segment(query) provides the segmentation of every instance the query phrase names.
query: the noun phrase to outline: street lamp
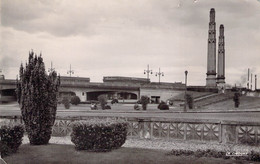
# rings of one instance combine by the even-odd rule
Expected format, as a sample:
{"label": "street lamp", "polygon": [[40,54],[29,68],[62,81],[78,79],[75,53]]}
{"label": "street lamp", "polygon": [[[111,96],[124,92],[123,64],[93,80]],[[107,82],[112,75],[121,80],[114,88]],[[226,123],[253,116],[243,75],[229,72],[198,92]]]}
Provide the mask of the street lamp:
{"label": "street lamp", "polygon": [[144,74],[147,74],[147,82],[149,82],[149,74],[152,74],[152,70],[149,69],[149,64],[147,67],[147,70],[144,70]]}
{"label": "street lamp", "polygon": [[186,98],[187,94],[187,76],[188,72],[186,69],[185,74],[185,89],[184,102],[184,112],[187,112],[186,105],[187,107],[187,96]]}
{"label": "street lamp", "polygon": [[160,71],[160,67],[159,69],[159,72],[156,72],[155,76],[159,76],[159,85],[160,83],[160,76],[164,76],[164,73]]}
{"label": "street lamp", "polygon": [[72,73],[73,74],[75,73],[73,72],[75,71],[71,70],[71,63],[70,66],[70,70],[66,73],[69,74],[70,74],[70,78]]}

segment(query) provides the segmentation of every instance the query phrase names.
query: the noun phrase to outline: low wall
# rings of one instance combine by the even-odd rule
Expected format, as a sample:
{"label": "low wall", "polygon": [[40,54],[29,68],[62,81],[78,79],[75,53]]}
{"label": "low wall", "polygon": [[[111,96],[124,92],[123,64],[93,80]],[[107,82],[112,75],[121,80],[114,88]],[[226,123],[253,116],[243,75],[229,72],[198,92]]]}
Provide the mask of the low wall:
{"label": "low wall", "polygon": [[[177,119],[151,118],[122,118],[129,122],[128,129],[128,137],[133,138],[155,139],[172,140],[193,140],[213,142],[226,143],[235,144],[260,145],[260,123],[249,122],[229,121],[205,120],[189,120]],[[72,124],[74,121],[83,120],[89,119],[94,117],[82,117],[78,118],[56,119],[53,129],[53,136],[67,136],[71,134],[72,128]],[[1,120],[11,124],[18,123],[22,123],[22,120],[20,119],[1,118]]]}

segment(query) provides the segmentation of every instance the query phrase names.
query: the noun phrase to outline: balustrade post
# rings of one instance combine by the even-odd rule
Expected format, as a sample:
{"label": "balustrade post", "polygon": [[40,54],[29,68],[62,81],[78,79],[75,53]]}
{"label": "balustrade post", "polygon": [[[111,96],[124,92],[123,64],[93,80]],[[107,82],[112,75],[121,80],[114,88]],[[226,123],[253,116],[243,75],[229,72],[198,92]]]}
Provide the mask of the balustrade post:
{"label": "balustrade post", "polygon": [[139,138],[144,138],[144,121],[141,119],[139,119],[138,122],[139,136]]}
{"label": "balustrade post", "polygon": [[153,131],[154,125],[153,127],[154,122],[151,122],[150,126],[151,128],[151,132],[150,130],[151,135],[151,139],[155,138],[154,137],[153,135]]}
{"label": "balustrade post", "polygon": [[159,137],[161,140],[161,138],[162,134],[161,136],[162,130],[162,124],[163,123],[159,122],[159,130],[158,128],[159,133]]}
{"label": "balustrade post", "polygon": [[222,143],[222,125],[223,124],[219,123],[219,143]]}
{"label": "balustrade post", "polygon": [[187,140],[187,123],[184,123],[184,140]]}
{"label": "balustrade post", "polygon": [[167,139],[169,142],[170,134],[170,123],[166,123],[168,124],[167,131]]}
{"label": "balustrade post", "polygon": [[239,136],[239,125],[236,125],[235,138],[235,143],[238,144]]}
{"label": "balustrade post", "polygon": [[[202,125],[201,134],[201,141],[205,140],[204,139],[204,132],[205,124],[200,124]],[[211,139],[210,138],[210,140],[211,140]]]}
{"label": "balustrade post", "polygon": [[255,140],[255,145],[259,144],[257,143],[258,141],[258,133],[257,126],[254,126],[254,130],[255,138],[254,136]]}

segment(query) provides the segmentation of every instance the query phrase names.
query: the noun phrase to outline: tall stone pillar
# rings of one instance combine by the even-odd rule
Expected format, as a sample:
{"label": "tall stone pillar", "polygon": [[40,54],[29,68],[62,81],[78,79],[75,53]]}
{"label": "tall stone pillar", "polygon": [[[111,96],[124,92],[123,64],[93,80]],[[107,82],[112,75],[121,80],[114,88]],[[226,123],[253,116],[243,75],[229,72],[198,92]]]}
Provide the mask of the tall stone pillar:
{"label": "tall stone pillar", "polygon": [[213,7],[210,11],[210,20],[209,24],[208,39],[208,46],[207,63],[207,71],[206,86],[209,87],[216,87],[216,31],[215,14],[215,10]]}
{"label": "tall stone pillar", "polygon": [[225,84],[225,50],[224,33],[224,27],[221,23],[219,30],[220,30],[219,38],[218,49],[218,71],[217,80],[218,86],[224,84]]}

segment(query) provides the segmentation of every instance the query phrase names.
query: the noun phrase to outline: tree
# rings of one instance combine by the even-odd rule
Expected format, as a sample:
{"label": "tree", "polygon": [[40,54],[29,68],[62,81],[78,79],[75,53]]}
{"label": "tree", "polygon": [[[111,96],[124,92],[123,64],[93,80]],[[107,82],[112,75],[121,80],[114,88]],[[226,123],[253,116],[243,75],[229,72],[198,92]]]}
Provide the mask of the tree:
{"label": "tree", "polygon": [[55,71],[50,72],[48,76],[46,72],[42,56],[37,57],[33,51],[29,53],[29,57],[28,62],[24,68],[21,63],[19,81],[17,78],[17,88],[16,90],[18,101],[20,105],[22,117],[25,124],[25,128],[28,134],[30,144],[39,145],[48,143],[51,136],[52,131],[52,127],[55,121],[57,106],[57,102],[58,90],[60,83],[60,78]]}
{"label": "tree", "polygon": [[99,101],[102,109],[104,110],[106,106],[107,102],[107,97],[104,95],[99,95],[98,97],[98,101]]}
{"label": "tree", "polygon": [[80,98],[77,96],[73,96],[71,99],[71,104],[76,105],[78,105],[80,102]]}
{"label": "tree", "polygon": [[143,110],[146,110],[147,108],[147,104],[148,104],[150,100],[148,96],[141,96],[140,102],[141,102]]}

